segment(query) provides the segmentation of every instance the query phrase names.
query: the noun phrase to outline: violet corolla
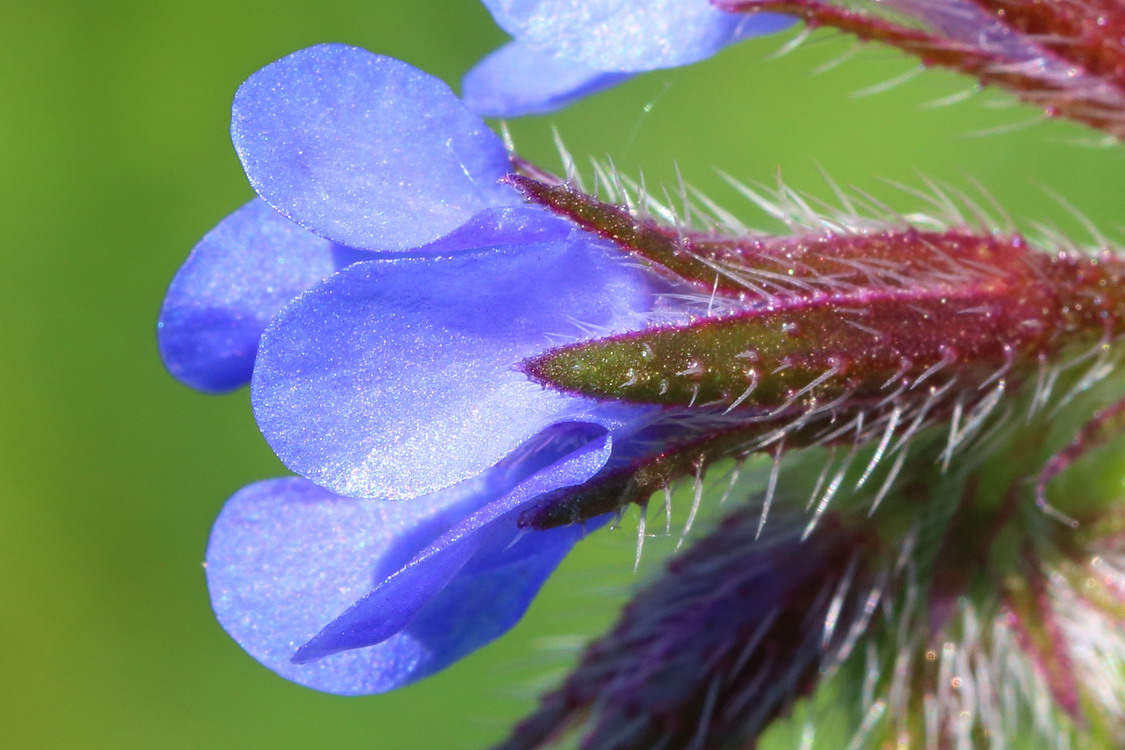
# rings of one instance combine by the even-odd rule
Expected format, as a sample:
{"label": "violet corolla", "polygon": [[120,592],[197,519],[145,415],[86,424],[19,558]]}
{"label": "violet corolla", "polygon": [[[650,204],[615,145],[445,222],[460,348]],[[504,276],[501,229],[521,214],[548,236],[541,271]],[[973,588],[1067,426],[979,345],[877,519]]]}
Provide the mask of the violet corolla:
{"label": "violet corolla", "polygon": [[583,483],[610,459],[616,436],[626,436],[647,410],[566,397],[534,386],[511,368],[523,353],[542,350],[554,335],[580,334],[569,314],[580,308],[587,324],[614,330],[630,323],[650,300],[644,279],[583,238],[553,243],[532,243],[451,257],[387,259],[357,263],[325,280],[281,311],[264,334],[255,369],[253,399],[263,432],[290,467],[322,484],[363,499],[341,496],[305,480],[277,480],[245,489],[231,500],[216,524],[208,554],[208,581],[219,620],[250,653],[282,675],[318,689],[344,693],[380,692],[424,677],[499,635],[518,619],[550,571],[584,532],[602,521],[527,534],[519,523],[525,505],[546,493]]}
{"label": "violet corolla", "polygon": [[484,0],[498,24],[515,39],[486,58],[465,77],[464,94],[469,107],[483,115],[510,117],[554,111],[573,101],[619,83],[640,72],[685,65],[710,57],[725,47],[749,37],[781,31],[794,23],[789,16],[762,13],[749,18],[718,10],[703,0],[658,0],[641,4],[633,0],[589,0],[581,3],[568,0]]}
{"label": "violet corolla", "polygon": [[599,404],[545,391],[511,370],[520,357],[540,352],[554,336],[581,337],[571,313],[582,310],[581,324],[612,332],[633,328],[652,302],[650,281],[564,222],[521,204],[523,198],[497,180],[510,169],[503,145],[442,83],[400,62],[341,45],[324,45],[293,54],[255,74],[239,91],[234,104],[233,141],[260,197],[226,219],[198,245],[170,287],[159,324],[160,348],[170,372],[203,391],[226,391],[254,378],[253,402],[264,433],[286,464],[305,477],[264,481],[237,492],[218,519],[207,556],[208,580],[219,621],[255,658],[284,676],[320,690],[351,694],[390,690],[440,669],[512,627],[557,562],[593,523],[526,535],[517,524],[521,504],[543,493],[582,482],[604,465],[612,451],[612,434],[644,417],[646,409]]}

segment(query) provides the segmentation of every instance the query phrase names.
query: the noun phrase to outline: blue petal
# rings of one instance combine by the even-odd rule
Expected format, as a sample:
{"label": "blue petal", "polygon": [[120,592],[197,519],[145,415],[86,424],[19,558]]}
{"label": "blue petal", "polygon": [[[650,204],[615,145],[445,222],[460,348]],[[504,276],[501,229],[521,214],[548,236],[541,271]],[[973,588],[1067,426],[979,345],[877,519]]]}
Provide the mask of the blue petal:
{"label": "blue petal", "polygon": [[629,0],[483,0],[499,25],[517,39],[545,53],[568,58],[593,70],[633,72],[685,65],[711,56],[727,45],[753,35],[776,32],[796,22],[791,17],[775,14],[734,14],[717,10],[705,0],[652,0],[643,3]]}
{"label": "blue petal", "polygon": [[574,101],[628,80],[632,76],[622,73],[609,73],[589,68],[565,58],[544,53],[518,41],[513,41],[489,55],[468,72],[463,81],[463,99],[468,107],[482,116],[499,117],[514,117],[552,112]]}
{"label": "blue petal", "polygon": [[278,310],[292,299],[346,264],[339,248],[281,216],[265,202],[255,199],[226,218],[198,243],[172,281],[158,321],[158,343],[165,366],[177,379],[198,390],[216,394],[249,384],[260,335]]}
{"label": "blue petal", "polygon": [[301,479],[268,480],[246,487],[230,499],[214,525],[207,556],[207,577],[214,609],[221,624],[253,657],[282,675],[311,686],[339,692],[361,692],[380,672],[407,669],[412,659],[399,653],[378,651],[345,655],[302,670],[291,663],[291,656],[331,618],[371,591],[390,561],[393,571],[460,518],[473,493],[448,493],[407,503],[378,503],[339,497]]}
{"label": "blue petal", "polygon": [[607,332],[637,329],[653,298],[644,275],[580,236],[567,243],[539,243],[442,258],[408,258],[357,263],[329,278],[282,311],[263,335],[251,392],[259,426],[279,457],[294,471],[331,490],[348,496],[402,499],[424,495],[476,475],[552,424],[571,420],[606,424],[606,407],[534,385],[514,366],[562,337],[581,338],[583,324]]}
{"label": "blue petal", "polygon": [[[446,613],[451,609],[473,608],[479,610],[476,622],[440,617],[432,645],[458,659],[470,650],[448,649],[453,643],[465,643],[465,634],[473,634],[474,648],[508,630],[519,619],[547,576],[585,531],[582,526],[565,527],[544,532],[527,532],[523,540],[517,524],[522,506],[533,498],[561,487],[580,484],[596,473],[609,457],[612,441],[606,435],[591,441],[560,461],[529,478],[514,489],[461,521],[326,627],[298,651],[293,662],[307,663],[344,651],[382,643],[409,626],[428,631],[427,622],[434,620],[431,605]],[[511,590],[492,592],[501,596],[504,606],[490,594],[481,600],[479,586],[491,587],[503,583]],[[453,582],[460,584],[454,590],[446,588]],[[443,661],[433,672],[449,664]],[[481,640],[480,633],[490,634]]]}
{"label": "blue petal", "polygon": [[[584,480],[605,461],[609,441],[601,440],[532,479],[516,492],[454,526],[459,517],[493,498],[476,481],[409,503],[381,503],[339,497],[301,479],[272,480],[249,486],[230,499],[215,525],[208,550],[207,573],[214,609],[223,628],[258,661],[288,679],[319,690],[342,694],[382,693],[434,673],[503,633],[518,620],[548,575],[583,532],[580,526],[531,535],[535,544],[511,543],[512,509],[533,493]],[[293,658],[299,647],[319,632],[320,646],[329,641],[344,649],[298,665]],[[386,638],[374,646],[368,638],[348,639],[348,625]],[[416,549],[437,537],[437,541],[410,560]],[[323,622],[341,612],[346,613],[322,631]],[[304,652],[307,658],[317,647],[315,643]]]}
{"label": "blue petal", "polygon": [[381,251],[413,248],[442,236],[488,206],[518,203],[515,193],[496,181],[511,169],[503,143],[442,82],[402,62],[343,45],[320,45],[293,54],[256,72],[239,89],[233,105],[232,138],[252,185],[266,201],[296,222],[322,236],[348,246]]}

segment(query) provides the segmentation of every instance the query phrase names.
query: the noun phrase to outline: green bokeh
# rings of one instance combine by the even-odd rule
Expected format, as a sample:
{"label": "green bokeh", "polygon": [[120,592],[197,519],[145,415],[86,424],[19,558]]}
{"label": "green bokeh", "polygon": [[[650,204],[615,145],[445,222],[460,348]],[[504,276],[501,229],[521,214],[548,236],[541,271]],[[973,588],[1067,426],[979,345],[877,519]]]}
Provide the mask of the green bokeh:
{"label": "green bokeh", "polygon": [[[609,620],[632,568],[632,524],[593,539],[566,563],[523,624],[501,642],[437,677],[392,695],[347,700],[289,685],[257,665],[226,637],[211,617],[200,565],[210,523],[228,495],[246,483],[282,472],[255,429],[244,392],[218,399],[195,394],[165,375],[154,350],[154,321],[166,285],[194,241],[251,194],[227,139],[228,104],[237,85],[255,69],[295,49],[322,41],[344,41],[406,60],[451,82],[503,38],[477,0],[355,0],[158,3],[133,1],[8,3],[0,32],[0,211],[4,244],[0,288],[2,418],[0,422],[0,654],[0,721],[4,746],[23,748],[163,748],[308,747],[475,748],[496,737],[562,665],[573,644]],[[988,92],[933,109],[927,104],[971,89],[966,81],[935,71],[868,97],[857,92],[903,75],[912,66],[894,53],[868,48],[826,73],[811,72],[850,50],[851,43],[821,32],[791,54],[768,60],[791,36],[750,42],[691,69],[651,74],[556,116],[512,123],[514,140],[524,155],[555,167],[552,125],[578,159],[609,156],[628,175],[644,170],[649,186],[683,176],[751,223],[762,216],[720,180],[715,167],[746,180],[773,181],[779,169],[793,187],[829,196],[818,169],[907,211],[924,207],[880,178],[920,186],[922,174],[968,190],[982,182],[1020,222],[1043,221],[1076,233],[1080,225],[1049,191],[1060,193],[1110,230],[1119,222],[1125,165],[1120,150],[1088,145],[1092,134],[1068,123],[1036,123],[1035,113]]]}

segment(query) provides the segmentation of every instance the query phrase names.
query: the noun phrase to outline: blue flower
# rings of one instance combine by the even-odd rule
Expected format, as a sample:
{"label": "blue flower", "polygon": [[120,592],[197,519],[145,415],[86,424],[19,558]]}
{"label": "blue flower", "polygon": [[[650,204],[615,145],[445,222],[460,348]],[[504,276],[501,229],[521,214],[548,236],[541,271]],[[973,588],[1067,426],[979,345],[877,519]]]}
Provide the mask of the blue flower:
{"label": "blue flower", "polygon": [[779,31],[795,23],[789,16],[767,13],[752,15],[728,13],[712,7],[707,0],[657,0],[640,4],[634,0],[590,0],[578,3],[567,0],[483,0],[497,22],[514,40],[484,59],[466,76],[463,86],[466,103],[481,115],[507,117],[548,112],[621,82],[639,72],[686,65],[712,56],[724,47],[749,37]]}
{"label": "blue flower", "polygon": [[647,277],[578,232],[562,241],[534,242],[450,255],[359,261],[325,279],[281,310],[263,334],[251,392],[261,431],[288,466],[308,479],[275,480],[250,486],[231,498],[216,524],[208,554],[208,576],[218,620],[254,657],[283,676],[319,690],[348,694],[385,691],[429,675],[503,633],[517,621],[549,573],[577,540],[605,519],[532,533],[521,528],[521,516],[538,497],[588,481],[648,421],[652,408],[591,401],[544,390],[512,367],[522,359],[549,346],[554,336],[579,337],[584,331],[571,316],[580,310],[582,325],[613,332],[636,327],[654,300]]}
{"label": "blue flower", "polygon": [[239,90],[234,107],[233,141],[260,198],[234,212],[200,242],[171,285],[160,322],[160,349],[171,372],[188,384],[209,392],[238,387],[252,377],[252,402],[263,433],[283,461],[303,478],[274,479],[248,486],[232,497],[216,522],[206,559],[213,606],[222,625],[256,659],[291,681],[345,695],[386,691],[432,674],[505,632],[518,620],[548,575],[577,540],[605,519],[528,532],[520,519],[535,500],[590,480],[648,422],[654,408],[599,402],[543,389],[515,369],[519,362],[559,342],[641,327],[655,302],[655,279],[561,219],[522,204],[521,196],[497,180],[510,170],[503,144],[439,82],[399,62],[348,47],[328,44],[296,53],[258,72]]}

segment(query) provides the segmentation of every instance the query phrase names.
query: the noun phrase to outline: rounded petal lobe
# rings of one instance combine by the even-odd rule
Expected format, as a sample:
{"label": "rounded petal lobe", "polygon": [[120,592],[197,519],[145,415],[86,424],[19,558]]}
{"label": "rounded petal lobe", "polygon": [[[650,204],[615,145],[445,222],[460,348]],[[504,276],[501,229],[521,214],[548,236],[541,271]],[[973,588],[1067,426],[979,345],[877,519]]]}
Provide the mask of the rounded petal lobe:
{"label": "rounded petal lobe", "polygon": [[258,71],[240,87],[233,105],[232,138],[250,181],[262,197],[282,213],[315,233],[347,246],[379,250],[402,250],[427,243],[456,228],[483,208],[519,202],[513,192],[496,182],[510,169],[503,143],[439,80],[401,62],[353,47],[333,44],[317,46],[292,54]]}
{"label": "rounded petal lobe", "polygon": [[292,655],[330,619],[370,592],[383,574],[398,567],[456,521],[475,500],[471,492],[451,492],[406,503],[379,503],[340,497],[299,478],[269,480],[246,487],[230,499],[214,525],[207,555],[207,576],[213,606],[222,627],[256,659],[284,677],[318,689],[347,694],[379,691],[384,675],[408,673],[424,654],[422,647],[348,652],[303,668],[291,663]]}
{"label": "rounded petal lobe", "polygon": [[583,324],[601,331],[632,330],[653,300],[644,276],[598,246],[577,238],[565,243],[540,243],[437,258],[406,258],[356,263],[326,280],[282,310],[264,335],[254,374],[252,397],[258,424],[278,456],[295,472],[345,496],[403,499],[427,494],[482,472],[548,426],[570,421],[599,423],[596,403],[541,388],[515,369],[519,362],[561,338],[580,338]]}
{"label": "rounded petal lobe", "polygon": [[164,364],[176,378],[196,389],[211,393],[225,392],[249,384],[260,336],[277,311],[293,298],[336,271],[340,264],[335,245],[286,219],[262,200],[254,199],[226,218],[197,244],[173,280],[165,298],[158,323],[158,344]]}
{"label": "rounded petal lobe", "polygon": [[[341,497],[299,478],[270,480],[246,487],[230,499],[215,524],[207,555],[207,578],[214,608],[222,627],[259,662],[285,678],[318,690],[348,695],[385,692],[435,673],[502,634],[518,621],[548,575],[584,532],[581,526],[532,533],[517,540],[516,515],[520,505],[537,494],[588,478],[606,461],[610,441],[596,440],[497,499],[477,480],[407,503],[374,502]],[[326,620],[343,613],[324,628]]]}
{"label": "rounded petal lobe", "polygon": [[483,0],[499,25],[517,39],[545,53],[568,58],[593,70],[635,72],[684,65],[710,57],[725,46],[749,36],[777,31],[792,24],[794,19],[778,14],[733,14],[717,10],[705,0],[657,0],[641,3],[634,0]]}
{"label": "rounded petal lobe", "polygon": [[463,81],[463,96],[467,106],[482,116],[495,117],[515,117],[553,112],[577,100],[628,80],[631,76],[625,73],[610,73],[590,68],[565,58],[544,53],[518,41],[513,41],[489,55],[468,72]]}

